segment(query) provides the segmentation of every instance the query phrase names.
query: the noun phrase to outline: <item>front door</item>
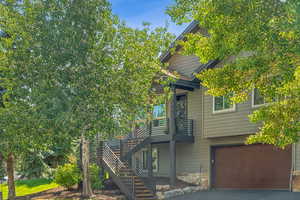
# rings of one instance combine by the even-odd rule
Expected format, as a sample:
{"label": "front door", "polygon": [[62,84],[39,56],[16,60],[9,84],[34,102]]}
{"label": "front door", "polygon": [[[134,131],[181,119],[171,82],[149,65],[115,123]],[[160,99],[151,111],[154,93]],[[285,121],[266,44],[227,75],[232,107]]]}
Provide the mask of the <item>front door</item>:
{"label": "front door", "polygon": [[187,114],[187,96],[185,95],[181,95],[176,97],[176,117],[176,133],[179,134],[185,134],[187,127],[186,128]]}

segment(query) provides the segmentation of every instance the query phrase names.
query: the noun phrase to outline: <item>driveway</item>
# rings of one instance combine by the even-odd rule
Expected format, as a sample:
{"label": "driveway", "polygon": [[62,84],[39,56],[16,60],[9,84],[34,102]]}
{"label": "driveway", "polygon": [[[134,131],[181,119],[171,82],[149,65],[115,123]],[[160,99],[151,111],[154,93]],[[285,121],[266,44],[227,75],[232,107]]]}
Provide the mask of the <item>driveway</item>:
{"label": "driveway", "polygon": [[177,197],[173,197],[172,200],[300,200],[300,193],[294,193],[286,191],[256,191],[252,190],[246,191],[228,191],[230,190],[224,191],[220,191],[222,190],[216,191],[212,190],[212,191],[203,192],[199,192],[191,194],[189,194]]}

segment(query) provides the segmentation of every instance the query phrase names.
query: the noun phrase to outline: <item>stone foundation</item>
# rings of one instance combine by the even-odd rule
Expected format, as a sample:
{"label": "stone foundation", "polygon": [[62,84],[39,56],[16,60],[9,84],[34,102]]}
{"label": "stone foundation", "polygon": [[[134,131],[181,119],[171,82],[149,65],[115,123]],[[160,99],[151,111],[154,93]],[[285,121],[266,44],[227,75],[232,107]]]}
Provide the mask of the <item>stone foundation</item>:
{"label": "stone foundation", "polygon": [[208,180],[208,175],[205,173],[180,173],[182,174],[178,174],[177,177],[178,179],[183,181],[187,183],[194,184],[200,186],[201,190],[207,190],[209,189]]}
{"label": "stone foundation", "polygon": [[293,172],[292,187],[292,191],[295,192],[300,192],[300,171],[295,171]]}
{"label": "stone foundation", "polygon": [[170,199],[174,198],[172,197],[180,196],[186,194],[195,193],[193,192],[201,191],[201,190],[200,186],[190,186],[188,187],[175,189],[162,192],[157,192],[156,194],[159,200]]}

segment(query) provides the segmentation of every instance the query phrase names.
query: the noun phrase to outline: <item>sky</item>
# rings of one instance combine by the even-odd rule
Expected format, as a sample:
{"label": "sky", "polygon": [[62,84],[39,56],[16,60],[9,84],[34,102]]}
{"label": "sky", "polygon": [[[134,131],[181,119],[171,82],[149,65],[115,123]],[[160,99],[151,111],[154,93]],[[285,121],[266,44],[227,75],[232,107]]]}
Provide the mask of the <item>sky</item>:
{"label": "sky", "polygon": [[177,36],[183,31],[186,25],[179,26],[172,22],[169,16],[165,14],[165,10],[167,6],[172,4],[174,0],[108,0],[111,2],[112,6],[113,13],[119,16],[121,20],[125,21],[127,25],[134,28],[138,28],[142,27],[142,22],[150,22],[153,27],[164,26],[168,21],[169,27],[169,31]]}

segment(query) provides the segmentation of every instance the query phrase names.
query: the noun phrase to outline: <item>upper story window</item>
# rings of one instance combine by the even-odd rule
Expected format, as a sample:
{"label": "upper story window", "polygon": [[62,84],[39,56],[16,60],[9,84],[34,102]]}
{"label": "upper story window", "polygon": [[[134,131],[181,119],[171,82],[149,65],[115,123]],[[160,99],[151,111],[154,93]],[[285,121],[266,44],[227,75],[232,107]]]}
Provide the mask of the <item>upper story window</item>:
{"label": "upper story window", "polygon": [[166,113],[165,104],[161,104],[159,105],[155,105],[153,111],[153,118],[158,119],[156,118],[161,118],[166,116]]}
{"label": "upper story window", "polygon": [[153,126],[155,127],[164,126],[166,122],[166,108],[165,104],[162,104],[154,106],[153,111]]}
{"label": "upper story window", "polygon": [[213,97],[213,113],[226,112],[230,111],[234,111],[235,109],[235,104],[233,104],[230,100],[230,96],[220,96],[218,97]]}
{"label": "upper story window", "polygon": [[260,94],[259,89],[255,88],[252,93],[252,107],[258,107],[263,105],[266,104],[264,97]]}

